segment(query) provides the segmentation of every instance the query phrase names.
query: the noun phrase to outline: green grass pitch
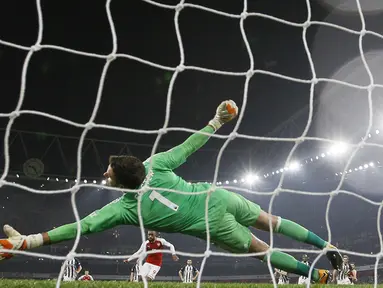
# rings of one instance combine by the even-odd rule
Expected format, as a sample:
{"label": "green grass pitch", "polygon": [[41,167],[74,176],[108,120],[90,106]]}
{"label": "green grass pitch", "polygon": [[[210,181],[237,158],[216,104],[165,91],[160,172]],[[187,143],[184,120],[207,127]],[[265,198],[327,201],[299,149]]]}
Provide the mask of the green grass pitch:
{"label": "green grass pitch", "polygon": [[[92,287],[115,288],[131,287],[134,288],[143,287],[143,283],[133,283],[122,281],[103,281],[85,282],[75,281],[77,282],[61,283],[61,287],[66,288]],[[0,287],[15,288],[28,288],[32,287],[39,288],[48,288],[55,287],[57,281],[23,280],[16,280],[0,279]],[[272,288],[273,284],[241,283],[201,283],[201,287],[208,288],[255,288],[253,287],[262,288]],[[149,284],[149,288],[174,288],[195,287],[195,284],[186,284],[170,282],[154,282]],[[313,285],[309,287],[317,288],[324,287],[328,287],[332,288],[341,287],[343,288],[348,286],[329,285],[331,286],[323,285]],[[360,288],[374,287],[370,284],[366,284],[364,285],[357,285],[349,286],[347,287]],[[299,288],[307,287],[302,285],[284,285],[278,287]],[[383,285],[379,285],[378,288],[383,288]]]}

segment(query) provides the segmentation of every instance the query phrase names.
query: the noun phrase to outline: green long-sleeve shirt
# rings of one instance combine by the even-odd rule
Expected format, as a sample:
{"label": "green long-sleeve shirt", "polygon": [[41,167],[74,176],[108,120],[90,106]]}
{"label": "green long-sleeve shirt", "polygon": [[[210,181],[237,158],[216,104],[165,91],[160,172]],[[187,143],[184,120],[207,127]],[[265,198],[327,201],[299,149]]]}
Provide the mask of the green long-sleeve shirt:
{"label": "green long-sleeve shirt", "polygon": [[[208,190],[211,186],[205,183],[198,183],[190,184],[172,171],[184,163],[185,163],[188,157],[204,145],[208,140],[210,136],[198,133],[194,133],[183,143],[168,151],[156,154],[152,156],[152,168],[149,172],[150,158],[143,163],[146,169],[147,176],[144,183],[156,188],[143,194],[141,209],[145,227],[150,229],[167,232],[177,232],[189,234],[203,238],[206,232],[205,219],[206,200],[207,194],[188,195],[178,194],[174,192],[162,191],[161,188],[171,189],[186,192],[196,192]],[[210,197],[208,206],[209,220],[211,234],[215,234],[215,229],[226,209],[226,201],[228,192],[222,189],[217,189]],[[127,193],[122,199],[129,213],[126,213],[126,222],[134,225],[138,225],[137,209],[137,198],[132,195],[132,193]],[[200,131],[208,133],[214,133],[214,129],[209,125]]]}

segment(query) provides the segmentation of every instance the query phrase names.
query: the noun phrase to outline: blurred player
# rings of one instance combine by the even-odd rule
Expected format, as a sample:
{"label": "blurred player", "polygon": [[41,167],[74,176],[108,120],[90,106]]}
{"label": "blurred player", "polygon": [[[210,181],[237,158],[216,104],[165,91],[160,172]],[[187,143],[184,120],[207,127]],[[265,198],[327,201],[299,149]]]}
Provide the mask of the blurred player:
{"label": "blurred player", "polygon": [[278,285],[282,285],[289,284],[289,279],[288,275],[286,271],[280,270],[275,268],[275,272],[274,274],[275,278],[278,278]]}
{"label": "blurred player", "polygon": [[[130,276],[130,282],[139,282],[139,273],[140,269],[139,267],[139,263],[138,259],[134,266],[132,266]],[[128,261],[123,261],[126,262]]]}
{"label": "blurred player", "polygon": [[[311,265],[312,264],[308,261],[309,259],[308,257],[305,253],[302,257],[302,263],[310,267]],[[308,282],[308,278],[303,276],[300,276],[298,279],[298,284],[307,284]]]}
{"label": "blurred player", "polygon": [[179,274],[180,278],[183,283],[193,283],[197,278],[199,274],[199,272],[192,264],[192,260],[188,259],[190,260],[187,260],[187,265],[180,269]]}
{"label": "blurred player", "polygon": [[[175,249],[173,245],[162,238],[157,237],[157,232],[153,231],[148,231],[148,240],[144,241],[139,249],[139,250],[126,260],[123,262],[129,262],[134,259],[138,258],[145,248],[146,246],[146,251],[157,250],[163,250],[164,247],[168,247],[172,253],[172,257],[174,261],[178,261],[178,257],[175,252]],[[146,260],[144,264],[139,271],[139,275],[146,278],[148,280],[154,280],[161,268],[162,264],[163,253],[159,252],[156,253],[148,254]]]}
{"label": "blurred player", "polygon": [[64,267],[63,281],[75,281],[77,278],[78,273],[80,273],[82,269],[82,267],[78,259],[74,258],[73,259],[67,260],[64,262],[65,268]]}
{"label": "blurred player", "polygon": [[90,272],[86,270],[84,273],[85,274],[81,276],[77,279],[80,281],[94,281],[93,277],[88,273]]}
{"label": "blurred player", "polygon": [[[138,198],[140,202],[142,220],[145,227],[159,231],[185,234],[205,239],[208,232],[213,243],[228,251],[235,253],[262,253],[256,257],[262,261],[267,261],[269,246],[249,231],[249,226],[265,231],[272,229],[275,233],[281,234],[298,241],[312,245],[319,249],[327,249],[327,256],[334,269],[339,269],[342,263],[342,258],[336,248],[315,234],[295,222],[272,215],[262,210],[260,206],[233,192],[204,183],[189,183],[172,171],[184,164],[189,157],[206,143],[211,135],[215,133],[221,126],[235,118],[238,113],[238,108],[232,100],[223,102],[218,106],[214,118],[208,122],[206,127],[190,136],[185,142],[168,151],[156,154],[144,162],[133,156],[110,156],[108,169],[104,174],[110,186],[119,188],[130,189],[124,195],[81,220],[81,235],[100,232],[118,225],[130,225],[139,226],[138,207]],[[0,239],[0,248],[8,249],[0,253],[0,260],[13,257],[10,250],[23,250],[74,239],[77,232],[77,222],[59,227],[47,232],[30,235],[22,235],[8,225],[3,226],[8,239]],[[307,277],[309,272],[309,267],[288,254],[280,251],[273,251],[270,255],[271,264],[275,267],[284,271]],[[327,283],[330,271],[313,269],[311,277],[316,282]],[[200,110],[205,103],[200,102],[186,109]],[[206,231],[206,221],[205,212],[209,216],[209,231]],[[175,193],[166,189],[189,193],[185,194]],[[212,193],[195,193],[204,191]]]}
{"label": "blurred player", "polygon": [[[333,271],[333,282],[339,285],[348,285],[353,284],[349,277],[350,273],[352,273],[352,268],[349,262],[349,257],[346,255],[344,255],[343,258],[343,263],[341,267],[341,269]],[[355,272],[355,280],[356,278],[356,270]]]}
{"label": "blurred player", "polygon": [[350,263],[350,267],[349,276],[348,274],[349,278],[349,279],[352,284],[355,284],[357,281],[357,274],[356,267],[354,263]]}

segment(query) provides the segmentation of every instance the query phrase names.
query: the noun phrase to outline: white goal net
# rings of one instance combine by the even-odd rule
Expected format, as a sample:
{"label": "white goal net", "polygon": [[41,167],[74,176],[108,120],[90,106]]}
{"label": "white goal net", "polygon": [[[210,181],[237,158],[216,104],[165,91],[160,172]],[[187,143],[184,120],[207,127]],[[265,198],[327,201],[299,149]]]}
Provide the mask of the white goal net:
{"label": "white goal net", "polygon": [[[380,228],[380,222],[382,203],[372,201],[367,198],[353,192],[342,190],[342,186],[353,159],[361,147],[372,146],[383,147],[378,144],[367,142],[373,126],[373,110],[372,91],[378,87],[383,89],[383,85],[376,83],[364,55],[363,40],[366,35],[371,35],[383,39],[383,35],[367,30],[365,20],[359,0],[355,0],[360,18],[361,30],[354,30],[326,22],[312,21],[310,0],[306,0],[307,10],[307,19],[302,23],[296,23],[261,13],[257,13],[248,11],[248,0],[243,0],[243,12],[239,14],[232,14],[212,9],[206,6],[195,5],[182,0],[176,5],[168,5],[148,0],[142,0],[149,4],[174,12],[174,23],[180,54],[179,64],[175,67],[164,66],[132,55],[118,53],[118,39],[110,7],[112,0],[106,0],[105,10],[110,27],[110,32],[112,36],[113,47],[108,55],[101,55],[42,43],[43,38],[44,18],[40,0],[36,0],[39,28],[35,44],[29,47],[5,41],[0,39],[0,44],[27,51],[22,71],[20,93],[16,108],[11,113],[0,113],[0,117],[9,118],[5,133],[4,144],[5,165],[3,173],[0,179],[0,187],[11,186],[28,191],[32,193],[51,194],[67,192],[71,194],[71,201],[75,218],[78,224],[78,232],[73,246],[66,257],[56,256],[26,251],[14,251],[18,254],[61,260],[70,259],[74,257],[83,257],[105,259],[125,259],[127,256],[117,256],[76,253],[80,238],[80,220],[75,198],[76,192],[83,187],[95,187],[99,185],[81,183],[82,168],[81,159],[81,153],[86,135],[92,128],[99,128],[116,130],[128,132],[158,135],[152,150],[152,155],[156,152],[160,141],[164,134],[170,131],[197,132],[196,130],[179,127],[169,127],[173,87],[178,77],[186,70],[192,70],[229,76],[243,77],[243,101],[238,119],[232,131],[229,135],[216,134],[211,136],[225,141],[219,151],[215,167],[213,183],[210,190],[203,193],[212,193],[215,189],[217,184],[221,158],[230,141],[240,138],[251,140],[272,141],[280,141],[294,143],[283,167],[289,167],[292,162],[294,152],[303,141],[308,140],[336,144],[337,140],[307,136],[312,123],[313,115],[314,91],[317,83],[333,83],[365,91],[368,100],[369,114],[368,127],[359,143],[350,146],[353,150],[340,176],[339,184],[333,191],[319,194],[329,196],[326,212],[327,240],[331,243],[332,236],[329,220],[329,214],[331,203],[336,195],[341,193],[351,195],[378,207],[377,226],[381,248],[383,243]],[[49,118],[83,129],[77,151],[77,163],[76,184],[69,189],[63,190],[42,191],[6,180],[10,167],[9,138],[13,124],[19,116],[31,114]],[[43,49],[51,49],[105,60],[100,80],[92,115],[86,123],[79,123],[50,114],[33,110],[23,110],[22,106],[26,89],[26,79],[30,62],[36,52]],[[111,63],[118,58],[125,58],[168,71],[173,72],[167,93],[166,114],[162,128],[156,131],[152,130],[142,130],[95,123],[96,115],[100,106],[105,79]],[[266,137],[245,135],[238,132],[243,118],[247,110],[249,82],[255,74],[263,74],[291,81],[310,85],[310,94],[308,98],[309,114],[304,131],[299,137],[291,138]],[[249,63],[247,71],[236,72],[222,71],[201,67],[185,65],[185,53],[179,23],[182,13],[186,9],[200,9],[206,12],[238,20],[240,32],[248,54]],[[301,29],[302,33],[302,39],[311,70],[311,79],[301,79],[264,70],[255,69],[254,58],[245,29],[246,21],[249,17],[259,17],[264,18]],[[369,78],[369,85],[361,86],[338,80],[317,77],[306,35],[310,26],[325,26],[358,36],[360,55]],[[272,195],[268,211],[272,214],[272,208],[275,197],[282,192],[309,195],[314,193],[283,188],[285,174],[280,172],[281,176],[277,187],[272,193],[266,192],[254,191],[250,189],[226,186],[220,186],[230,190],[234,189],[247,193],[262,195]],[[257,255],[253,254],[234,255],[229,253],[217,252],[212,252],[210,238],[208,233],[205,254],[196,254],[177,251],[178,255],[203,258],[198,279],[197,287],[199,287],[207,259],[212,256],[239,257],[247,257]],[[383,255],[383,250],[377,254],[373,255],[348,251],[340,251],[352,255],[375,258],[375,288],[377,284],[377,269],[379,261]],[[321,256],[325,255],[326,251],[319,251],[295,249],[283,249],[283,251],[304,253],[318,253],[312,265],[313,268]],[[273,235],[271,231],[269,256],[272,251],[281,250],[274,246]],[[139,215],[142,240],[146,240],[140,210]],[[63,274],[63,269],[61,269],[57,282],[58,288]],[[209,232],[208,215],[206,210],[206,225]],[[144,186],[141,191],[148,191],[150,187]],[[272,276],[272,268],[269,260],[268,266]],[[277,284],[273,275],[272,277],[275,288]],[[10,252],[3,248],[0,252]],[[145,288],[149,284],[145,280]],[[181,191],[172,191],[177,194]],[[130,193],[138,191],[126,191]]]}

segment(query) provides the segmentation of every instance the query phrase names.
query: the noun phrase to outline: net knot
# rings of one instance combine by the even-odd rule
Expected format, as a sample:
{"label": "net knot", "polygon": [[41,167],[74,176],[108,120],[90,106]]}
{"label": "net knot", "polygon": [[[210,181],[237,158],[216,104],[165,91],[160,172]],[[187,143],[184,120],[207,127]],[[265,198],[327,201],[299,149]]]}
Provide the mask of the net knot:
{"label": "net knot", "polygon": [[276,196],[278,196],[281,192],[281,190],[279,186],[277,189],[274,189],[276,190],[272,193]]}
{"label": "net knot", "polygon": [[307,21],[303,23],[303,28],[306,29],[310,27],[311,26],[311,22],[312,21],[308,20]]}
{"label": "net knot", "polygon": [[339,191],[335,190],[336,191],[333,191],[330,193],[330,197],[333,197],[338,195],[339,193]]}
{"label": "net knot", "polygon": [[89,122],[85,124],[85,128],[88,130],[89,130],[95,127],[97,125],[93,122]]}
{"label": "net knot", "polygon": [[248,16],[249,15],[248,12],[244,11],[245,12],[242,12],[240,16],[241,16],[241,19],[245,20]]}
{"label": "net knot", "polygon": [[232,132],[229,136],[229,140],[231,141],[235,139],[238,135],[238,133],[236,132]]}
{"label": "net knot", "polygon": [[10,114],[9,118],[12,119],[14,119],[20,116],[20,112],[18,111],[12,111]]}
{"label": "net knot", "polygon": [[110,62],[116,59],[117,57],[115,53],[112,53],[107,56],[107,61]]}
{"label": "net knot", "polygon": [[205,257],[207,258],[211,256],[212,252],[211,250],[206,250],[204,253]]}
{"label": "net knot", "polygon": [[181,64],[177,66],[176,69],[177,72],[183,72],[185,70],[185,66],[182,64]]}
{"label": "net knot", "polygon": [[370,84],[367,88],[368,93],[369,92],[371,92],[375,89],[375,85],[374,84]]}
{"label": "net knot", "polygon": [[158,134],[161,135],[163,135],[167,133],[167,129],[166,128],[162,128],[158,130]]}
{"label": "net knot", "polygon": [[7,181],[2,180],[0,180],[0,189],[6,182]]}
{"label": "net knot", "polygon": [[255,72],[254,71],[250,69],[250,71],[249,69],[246,73],[246,77],[249,78],[253,76]]}
{"label": "net knot", "polygon": [[31,46],[31,50],[34,52],[38,51],[42,49],[42,46],[38,44],[34,44],[36,45]]}
{"label": "net knot", "polygon": [[184,4],[182,3],[178,3],[180,4],[177,4],[175,8],[176,12],[180,12],[184,7]]}
{"label": "net knot", "polygon": [[378,260],[382,259],[383,257],[383,252],[381,252],[376,255],[376,256]]}
{"label": "net knot", "polygon": [[76,254],[75,252],[69,252],[66,257],[66,260],[73,260],[71,259],[75,258]]}
{"label": "net knot", "polygon": [[365,36],[367,32],[366,29],[362,29],[360,32],[361,37],[362,36]]}
{"label": "net knot", "polygon": [[77,184],[76,182],[76,185],[73,186],[70,191],[71,191],[72,194],[74,194],[78,192],[80,188]]}
{"label": "net knot", "polygon": [[311,83],[315,84],[314,85],[318,84],[319,80],[318,79],[314,77],[313,79],[312,77]]}

